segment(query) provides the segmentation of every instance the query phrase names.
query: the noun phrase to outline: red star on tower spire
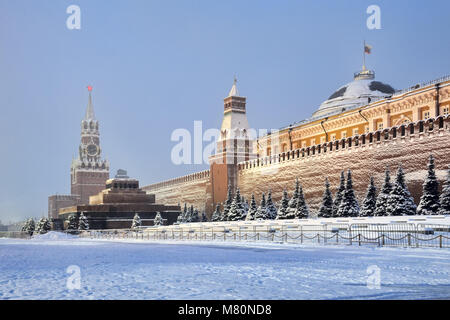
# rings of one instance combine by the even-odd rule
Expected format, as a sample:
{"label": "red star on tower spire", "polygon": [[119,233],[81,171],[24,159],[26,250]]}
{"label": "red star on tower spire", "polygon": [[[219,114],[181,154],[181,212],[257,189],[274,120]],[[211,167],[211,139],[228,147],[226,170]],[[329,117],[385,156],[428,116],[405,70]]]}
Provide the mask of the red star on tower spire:
{"label": "red star on tower spire", "polygon": [[87,88],[89,92],[91,92],[93,88],[92,86],[88,85]]}

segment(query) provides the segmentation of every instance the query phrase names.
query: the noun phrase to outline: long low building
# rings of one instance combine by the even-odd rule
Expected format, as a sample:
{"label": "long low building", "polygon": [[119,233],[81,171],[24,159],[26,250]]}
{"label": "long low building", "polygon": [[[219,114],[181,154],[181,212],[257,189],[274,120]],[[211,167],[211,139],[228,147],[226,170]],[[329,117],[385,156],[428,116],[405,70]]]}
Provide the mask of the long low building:
{"label": "long low building", "polygon": [[166,224],[170,224],[175,223],[180,212],[180,205],[167,206],[155,203],[155,196],[147,193],[139,188],[139,181],[135,179],[131,179],[127,177],[121,177],[107,180],[105,189],[96,195],[90,196],[89,200],[89,204],[81,205],[77,205],[59,209],[59,219],[64,222],[64,228],[67,228],[69,216],[74,215],[78,218],[82,213],[87,217],[90,229],[122,229],[131,228],[134,216],[137,212],[141,220],[143,226],[149,226],[153,225],[155,216],[159,212]]}

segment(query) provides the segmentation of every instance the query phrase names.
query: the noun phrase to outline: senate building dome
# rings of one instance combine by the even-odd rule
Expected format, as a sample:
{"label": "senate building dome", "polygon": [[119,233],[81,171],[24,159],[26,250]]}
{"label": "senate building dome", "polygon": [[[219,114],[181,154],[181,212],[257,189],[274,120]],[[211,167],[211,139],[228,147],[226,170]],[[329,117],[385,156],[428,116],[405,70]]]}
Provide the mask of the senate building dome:
{"label": "senate building dome", "polygon": [[374,71],[368,70],[363,66],[363,70],[354,74],[354,80],[336,90],[327,100],[322,103],[320,107],[313,115],[314,118],[342,112],[349,109],[369,103],[375,98],[381,98],[390,97],[395,91],[393,87],[387,84],[375,80],[375,75]]}

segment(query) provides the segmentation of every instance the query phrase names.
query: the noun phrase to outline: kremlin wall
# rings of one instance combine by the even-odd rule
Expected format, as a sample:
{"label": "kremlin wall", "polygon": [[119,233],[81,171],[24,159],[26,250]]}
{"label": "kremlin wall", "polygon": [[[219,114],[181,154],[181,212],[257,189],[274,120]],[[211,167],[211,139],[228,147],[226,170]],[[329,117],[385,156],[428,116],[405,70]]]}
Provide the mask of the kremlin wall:
{"label": "kremlin wall", "polygon": [[375,80],[375,73],[363,67],[362,71],[354,74],[354,80],[331,95],[310,118],[281,129],[277,132],[252,140],[247,134],[249,127],[246,115],[246,98],[239,95],[235,82],[224,102],[224,116],[216,154],[210,158],[210,169],[146,186],[142,189],[155,195],[158,203],[172,204],[189,203],[211,215],[215,203],[222,203],[226,197],[227,186],[239,187],[243,196],[249,200],[253,192],[258,203],[262,193],[271,189],[274,200],[279,202],[284,188],[291,194],[297,176],[302,184],[308,206],[314,210],[318,209],[322,199],[325,177],[329,178],[333,193],[337,189],[341,170],[352,169],[355,192],[360,202],[364,198],[370,175],[374,176],[378,189],[383,182],[385,166],[389,166],[393,177],[399,164],[405,169],[408,186],[417,203],[421,194],[428,158],[431,153],[435,156],[438,179],[442,181],[450,161],[450,77],[446,77],[396,92],[391,86]]}

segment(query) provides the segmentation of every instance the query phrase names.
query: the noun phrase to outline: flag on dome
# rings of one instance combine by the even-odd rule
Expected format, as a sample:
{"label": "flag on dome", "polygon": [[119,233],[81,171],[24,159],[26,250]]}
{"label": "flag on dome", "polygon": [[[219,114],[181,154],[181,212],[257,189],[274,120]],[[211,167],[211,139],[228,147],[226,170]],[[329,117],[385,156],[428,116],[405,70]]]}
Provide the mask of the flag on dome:
{"label": "flag on dome", "polygon": [[372,46],[367,44],[364,44],[364,52],[368,54],[370,54],[372,49]]}

